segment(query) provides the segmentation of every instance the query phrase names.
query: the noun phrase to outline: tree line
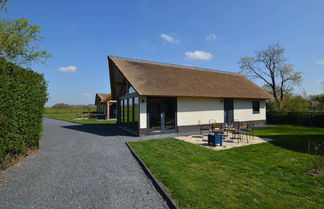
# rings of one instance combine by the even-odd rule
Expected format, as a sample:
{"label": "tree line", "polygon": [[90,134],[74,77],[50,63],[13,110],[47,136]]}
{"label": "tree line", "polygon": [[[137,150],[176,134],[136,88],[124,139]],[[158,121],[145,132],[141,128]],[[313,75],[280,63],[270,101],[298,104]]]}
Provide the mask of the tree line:
{"label": "tree line", "polygon": [[93,109],[97,107],[93,104],[81,105],[73,105],[62,103],[57,103],[53,105],[54,106],[48,107],[46,108],[59,109]]}

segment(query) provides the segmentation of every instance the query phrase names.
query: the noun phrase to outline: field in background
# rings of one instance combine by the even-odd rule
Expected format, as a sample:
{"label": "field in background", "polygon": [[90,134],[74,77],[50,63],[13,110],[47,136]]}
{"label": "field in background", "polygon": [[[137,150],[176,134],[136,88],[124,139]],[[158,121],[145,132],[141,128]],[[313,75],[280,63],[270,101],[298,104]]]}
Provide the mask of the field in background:
{"label": "field in background", "polygon": [[70,108],[72,109],[57,109],[49,108],[45,108],[45,114],[53,114],[68,113],[78,113],[87,112],[96,111],[96,109],[92,108],[94,109],[77,109],[79,108],[74,109]]}
{"label": "field in background", "polygon": [[63,120],[76,123],[85,124],[115,124],[116,122],[116,120],[106,120],[86,119],[79,119],[82,114],[82,112],[88,112],[95,111],[95,109],[60,109],[46,108],[45,113],[42,115],[45,117],[54,119]]}

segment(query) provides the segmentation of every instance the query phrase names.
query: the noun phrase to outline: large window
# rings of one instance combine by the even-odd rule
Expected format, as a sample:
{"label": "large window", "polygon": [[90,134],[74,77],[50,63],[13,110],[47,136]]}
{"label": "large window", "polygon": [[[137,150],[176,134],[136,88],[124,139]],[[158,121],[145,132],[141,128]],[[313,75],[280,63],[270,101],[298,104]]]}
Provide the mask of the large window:
{"label": "large window", "polygon": [[259,114],[260,112],[260,102],[258,101],[253,101],[252,104],[253,114]]}
{"label": "large window", "polygon": [[120,107],[120,125],[121,125],[126,128],[133,130],[134,132],[138,132],[139,122],[139,97],[137,96],[128,98],[124,99],[121,99],[119,103]]}
{"label": "large window", "polygon": [[134,88],[127,82],[126,85],[125,93],[121,96],[119,100],[120,114],[120,125],[134,132],[138,133],[139,125],[139,96]]}

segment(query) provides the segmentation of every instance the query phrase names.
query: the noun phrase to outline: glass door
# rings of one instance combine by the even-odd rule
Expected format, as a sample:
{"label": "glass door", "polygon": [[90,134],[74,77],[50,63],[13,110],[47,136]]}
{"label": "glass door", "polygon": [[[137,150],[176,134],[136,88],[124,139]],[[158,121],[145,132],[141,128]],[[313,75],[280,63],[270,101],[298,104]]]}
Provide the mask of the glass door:
{"label": "glass door", "polygon": [[166,131],[175,130],[175,114],[176,110],[175,109],[175,102],[171,100],[167,101],[169,102],[162,103],[163,107],[163,111],[162,115],[164,130]]}
{"label": "glass door", "polygon": [[234,108],[233,99],[224,99],[224,121],[225,123],[229,123],[233,122],[234,118]]}
{"label": "glass door", "polygon": [[152,132],[160,132],[161,130],[161,104],[156,101],[151,101],[149,104],[148,110],[149,118],[149,131]]}
{"label": "glass door", "polygon": [[176,130],[176,98],[156,98],[152,97],[147,99],[148,121],[149,132],[151,133],[162,132],[171,132]]}

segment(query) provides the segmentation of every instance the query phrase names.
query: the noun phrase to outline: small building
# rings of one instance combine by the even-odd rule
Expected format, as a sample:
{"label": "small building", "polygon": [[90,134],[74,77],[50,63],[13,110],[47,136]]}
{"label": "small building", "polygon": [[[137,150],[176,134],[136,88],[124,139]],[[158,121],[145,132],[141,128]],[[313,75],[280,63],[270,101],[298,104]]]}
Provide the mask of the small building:
{"label": "small building", "polygon": [[[110,94],[97,93],[95,97],[96,112],[99,113],[100,113],[98,118],[109,120],[110,119],[116,119],[117,115],[117,101],[112,99],[112,95]],[[102,115],[100,118],[100,114]]]}
{"label": "small building", "polygon": [[159,133],[182,132],[192,132],[199,131],[199,124],[208,124],[210,119],[216,120],[217,123],[229,123],[233,121],[247,122],[252,121],[257,124],[265,124],[266,118],[266,108],[265,101],[271,97],[268,93],[241,74],[229,72],[162,63],[124,58],[112,56],[108,56],[111,90],[112,98],[117,100],[117,121],[118,125],[130,131],[139,135],[145,135]]}

